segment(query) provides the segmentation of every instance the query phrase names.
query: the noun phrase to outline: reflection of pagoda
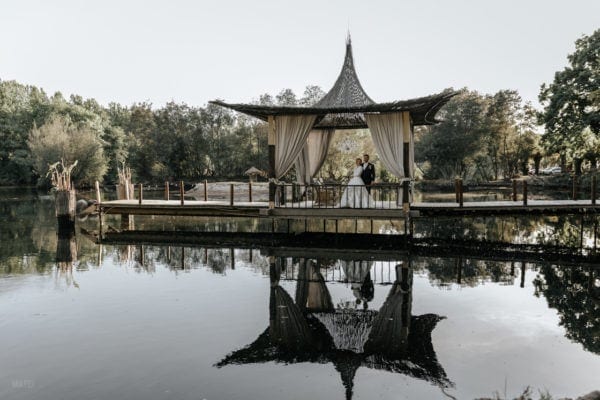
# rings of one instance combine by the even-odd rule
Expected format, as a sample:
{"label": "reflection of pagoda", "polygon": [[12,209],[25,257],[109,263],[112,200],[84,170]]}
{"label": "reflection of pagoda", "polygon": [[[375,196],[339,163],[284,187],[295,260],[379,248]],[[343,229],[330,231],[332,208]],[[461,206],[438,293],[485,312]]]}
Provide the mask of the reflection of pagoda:
{"label": "reflection of pagoda", "polygon": [[269,312],[270,318],[269,327],[250,345],[228,355],[215,366],[220,367],[232,364],[246,364],[272,362],[297,363],[301,362],[332,363],[341,376],[348,400],[352,397],[354,376],[360,366],[406,375],[427,381],[443,388],[453,386],[437,359],[432,343],[431,334],[437,323],[442,317],[432,314],[411,316],[412,294],[412,269],[401,265],[396,265],[396,278],[382,307],[377,311],[349,309],[334,309],[331,298],[319,269],[310,261],[302,261],[296,291],[296,303],[279,284],[280,267],[271,265],[271,282]]}

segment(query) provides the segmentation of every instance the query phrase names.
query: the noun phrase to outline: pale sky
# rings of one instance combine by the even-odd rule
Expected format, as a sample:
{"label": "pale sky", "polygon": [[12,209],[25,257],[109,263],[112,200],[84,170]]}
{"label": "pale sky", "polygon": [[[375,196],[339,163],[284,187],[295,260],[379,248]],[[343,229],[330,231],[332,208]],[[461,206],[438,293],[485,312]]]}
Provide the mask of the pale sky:
{"label": "pale sky", "polygon": [[346,32],[350,28],[357,71],[365,91],[376,101],[389,101],[429,95],[448,87],[460,88],[465,86],[486,93],[504,89],[517,89],[525,99],[536,103],[540,84],[551,81],[555,72],[567,64],[566,55],[574,51],[574,41],[583,34],[590,34],[600,27],[600,0],[524,0],[352,1],[215,0],[207,1],[164,0],[103,0],[99,1],[67,0],[0,0],[0,80],[13,80],[42,87],[50,94],[59,90],[66,96],[74,93],[93,98],[104,104],[115,101],[128,105],[134,102],[149,101],[158,107],[171,100],[198,106],[217,98],[233,102],[249,102],[266,92],[275,94],[284,88],[291,88],[300,96],[306,85],[315,84],[327,91],[333,84],[342,65]]}

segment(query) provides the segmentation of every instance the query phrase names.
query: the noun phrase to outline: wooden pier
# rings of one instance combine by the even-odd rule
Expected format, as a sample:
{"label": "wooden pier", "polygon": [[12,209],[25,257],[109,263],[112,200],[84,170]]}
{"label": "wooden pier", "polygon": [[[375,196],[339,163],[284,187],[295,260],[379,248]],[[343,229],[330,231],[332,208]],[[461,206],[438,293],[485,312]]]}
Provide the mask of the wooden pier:
{"label": "wooden pier", "polygon": [[436,203],[432,202],[410,203],[407,212],[402,206],[393,205],[377,208],[359,208],[317,207],[311,202],[301,202],[283,207],[269,208],[268,202],[243,202],[186,200],[182,202],[178,200],[115,200],[99,202],[96,207],[101,214],[186,216],[211,217],[232,217],[294,219],[355,219],[371,219],[376,220],[397,219],[439,216],[461,216],[526,215],[530,214],[545,215],[599,213],[600,204],[593,204],[591,200],[530,200],[526,203],[511,201],[484,201],[459,203],[447,202]]}

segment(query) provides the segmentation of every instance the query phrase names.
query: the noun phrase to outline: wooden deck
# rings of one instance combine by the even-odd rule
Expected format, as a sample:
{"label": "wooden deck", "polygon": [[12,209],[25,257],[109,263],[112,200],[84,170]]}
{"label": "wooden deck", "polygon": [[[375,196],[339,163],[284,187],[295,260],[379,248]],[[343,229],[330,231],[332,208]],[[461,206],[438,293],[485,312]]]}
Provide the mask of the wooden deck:
{"label": "wooden deck", "polygon": [[[142,205],[136,200],[116,200],[101,202],[96,207],[104,214],[155,215],[183,216],[225,217],[274,218],[295,218],[299,219],[314,218],[342,219],[347,218],[382,219],[405,218],[405,213],[401,207],[388,203],[378,205],[373,208],[344,208],[316,205],[311,202],[288,203],[284,206],[269,210],[267,202],[235,202],[233,206],[227,201],[209,201],[185,200],[183,205],[177,200],[143,200]],[[474,216],[545,214],[549,215],[599,213],[600,204],[592,204],[591,200],[530,200],[526,206],[520,201],[500,201],[466,202],[461,206],[455,202],[428,203],[414,203],[410,205],[410,217],[453,216],[467,215]]]}

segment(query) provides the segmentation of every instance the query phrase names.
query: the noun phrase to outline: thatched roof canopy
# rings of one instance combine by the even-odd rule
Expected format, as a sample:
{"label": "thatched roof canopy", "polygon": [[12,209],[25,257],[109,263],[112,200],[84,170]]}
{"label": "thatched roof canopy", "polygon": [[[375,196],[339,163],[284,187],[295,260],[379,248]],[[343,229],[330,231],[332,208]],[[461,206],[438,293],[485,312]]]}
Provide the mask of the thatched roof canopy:
{"label": "thatched roof canopy", "polygon": [[244,174],[247,175],[263,175],[264,173],[263,171],[253,166],[252,167],[245,171]]}
{"label": "thatched roof canopy", "polygon": [[319,102],[312,106],[285,106],[230,103],[216,100],[210,102],[266,121],[269,116],[288,115],[317,115],[318,117],[315,128],[357,129],[367,127],[363,113],[386,113],[404,111],[410,112],[414,125],[431,125],[437,123],[435,116],[442,106],[458,93],[451,89],[447,89],[437,94],[413,99],[382,103],[376,103],[365,92],[359,80],[355,69],[350,38],[346,44],[346,53],[342,69],[333,87]]}

